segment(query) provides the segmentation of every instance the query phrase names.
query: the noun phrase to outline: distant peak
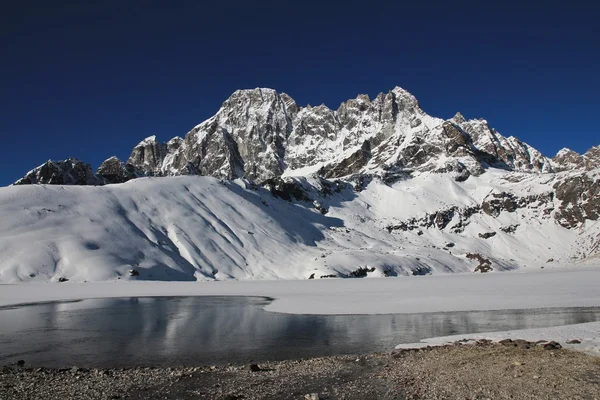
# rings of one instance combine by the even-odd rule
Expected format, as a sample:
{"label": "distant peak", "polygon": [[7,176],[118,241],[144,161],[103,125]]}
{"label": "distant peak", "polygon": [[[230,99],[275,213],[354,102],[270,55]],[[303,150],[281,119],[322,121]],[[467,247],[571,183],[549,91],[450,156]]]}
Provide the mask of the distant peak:
{"label": "distant peak", "polygon": [[569,154],[579,154],[574,151],[568,148],[564,147],[565,148],[560,149],[557,153],[555,157],[558,157],[563,156]]}
{"label": "distant peak", "polygon": [[[255,88],[253,89],[244,89],[236,90],[230,97],[226,99],[222,106],[229,107],[234,106],[237,104],[247,103],[255,105],[265,103],[265,102],[270,103],[280,100],[281,98],[280,94],[275,90],[270,88]],[[287,96],[289,101],[292,97]]]}
{"label": "distant peak", "polygon": [[150,136],[141,141],[136,147],[145,146],[151,144],[158,142],[157,141],[156,135],[151,135],[153,136]]}
{"label": "distant peak", "polygon": [[410,92],[403,88],[399,86],[397,86],[391,91],[397,94],[403,94],[412,96],[412,94]]}
{"label": "distant peak", "polygon": [[370,103],[370,98],[368,94],[359,94],[356,99],[357,100],[363,102]]}
{"label": "distant peak", "polygon": [[396,86],[391,92],[397,97],[395,98],[401,99],[402,103],[409,105],[412,107],[419,107],[419,104],[415,96],[408,91],[398,86]]}
{"label": "distant peak", "polygon": [[177,142],[181,142],[185,140],[183,138],[179,136],[176,136],[174,137],[167,142],[167,144],[175,143]]}
{"label": "distant peak", "polygon": [[459,112],[458,112],[453,116],[452,120],[453,120],[458,123],[462,123],[466,122],[466,120],[464,116]]}
{"label": "distant peak", "polygon": [[595,158],[600,156],[600,145],[596,146],[594,146],[587,150],[584,154],[585,157],[591,157]]}
{"label": "distant peak", "polygon": [[278,92],[274,89],[270,88],[255,88],[253,89],[240,89],[235,91],[230,97],[245,96],[249,95],[272,96],[279,96]]}

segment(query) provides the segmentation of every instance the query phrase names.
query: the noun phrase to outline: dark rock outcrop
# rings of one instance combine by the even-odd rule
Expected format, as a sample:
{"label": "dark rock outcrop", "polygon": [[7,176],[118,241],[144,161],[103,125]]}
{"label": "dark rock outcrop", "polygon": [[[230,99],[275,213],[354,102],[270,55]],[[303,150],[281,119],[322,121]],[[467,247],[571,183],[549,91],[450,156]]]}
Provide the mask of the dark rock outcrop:
{"label": "dark rock outcrop", "polygon": [[127,162],[127,163],[141,170],[146,172],[147,175],[155,176],[159,176],[163,175],[162,166],[167,153],[167,145],[164,143],[159,143],[156,138],[156,136],[150,136],[135,146]]}
{"label": "dark rock outcrop", "polygon": [[79,160],[72,158],[62,161],[54,161],[50,160],[38,167],[28,172],[25,176],[14,183],[15,185],[38,184],[65,185],[94,185],[103,183],[93,174],[90,164],[86,164]]}
{"label": "dark rock outcrop", "polygon": [[467,253],[466,257],[470,260],[473,260],[478,262],[478,264],[474,270],[474,272],[479,272],[484,273],[489,272],[493,270],[491,260],[482,256],[481,254],[475,253]]}
{"label": "dark rock outcrop", "polygon": [[562,226],[568,228],[573,228],[578,226],[588,220],[597,220],[600,216],[600,179],[594,174],[581,173],[576,175],[567,177],[554,185],[556,197],[560,202],[559,208],[555,214],[556,221]]}
{"label": "dark rock outcrop", "polygon": [[113,156],[102,163],[96,172],[96,176],[106,184],[111,184],[122,183],[145,175],[145,173],[131,164],[121,162],[118,158]]}
{"label": "dark rock outcrop", "polygon": [[278,177],[276,178],[268,179],[260,184],[272,193],[272,195],[288,201],[296,200],[303,201],[310,201],[311,199],[302,184],[292,178],[282,178]]}

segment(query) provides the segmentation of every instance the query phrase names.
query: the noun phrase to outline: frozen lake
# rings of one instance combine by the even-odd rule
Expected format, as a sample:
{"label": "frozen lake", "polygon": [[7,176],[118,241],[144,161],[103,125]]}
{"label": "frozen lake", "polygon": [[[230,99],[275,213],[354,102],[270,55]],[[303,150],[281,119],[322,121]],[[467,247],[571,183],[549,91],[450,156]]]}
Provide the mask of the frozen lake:
{"label": "frozen lake", "polygon": [[22,359],[30,366],[62,367],[66,366],[93,367],[199,365],[254,362],[345,354],[356,354],[392,350],[397,344],[417,342],[423,338],[461,334],[546,327],[600,321],[600,308],[565,308],[379,315],[299,315],[268,312],[262,308],[270,302],[267,298],[211,296],[207,297],[142,297],[95,299],[76,301],[43,303],[0,308],[0,366]]}

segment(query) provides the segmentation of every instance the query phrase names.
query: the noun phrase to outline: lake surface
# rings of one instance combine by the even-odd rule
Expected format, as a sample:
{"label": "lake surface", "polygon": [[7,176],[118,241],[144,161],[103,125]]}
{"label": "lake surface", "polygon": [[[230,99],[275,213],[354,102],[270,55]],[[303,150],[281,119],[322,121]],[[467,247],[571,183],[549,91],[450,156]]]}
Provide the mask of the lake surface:
{"label": "lake surface", "polygon": [[344,354],[357,354],[392,350],[396,344],[416,342],[424,338],[456,334],[546,327],[596,321],[600,320],[600,308],[575,308],[384,315],[296,315],[267,312],[262,309],[271,300],[257,297],[144,297],[136,298],[93,299],[71,302],[55,302],[0,308],[0,366],[22,359],[30,366],[62,367],[66,366],[93,367],[201,365],[256,362]]}

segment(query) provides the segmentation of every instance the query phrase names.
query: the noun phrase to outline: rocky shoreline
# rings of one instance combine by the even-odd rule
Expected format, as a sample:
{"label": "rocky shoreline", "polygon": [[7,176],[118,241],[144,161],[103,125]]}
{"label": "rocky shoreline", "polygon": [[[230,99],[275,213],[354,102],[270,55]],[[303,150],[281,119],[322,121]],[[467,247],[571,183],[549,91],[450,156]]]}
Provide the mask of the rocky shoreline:
{"label": "rocky shoreline", "polygon": [[340,356],[236,366],[215,366],[160,368],[84,369],[76,367],[60,369],[30,368],[23,366],[7,366],[0,368],[0,399],[261,399],[600,399],[600,358],[566,350],[554,345],[544,347],[525,341],[507,341],[498,344],[483,340],[474,343],[412,349],[362,356]]}

